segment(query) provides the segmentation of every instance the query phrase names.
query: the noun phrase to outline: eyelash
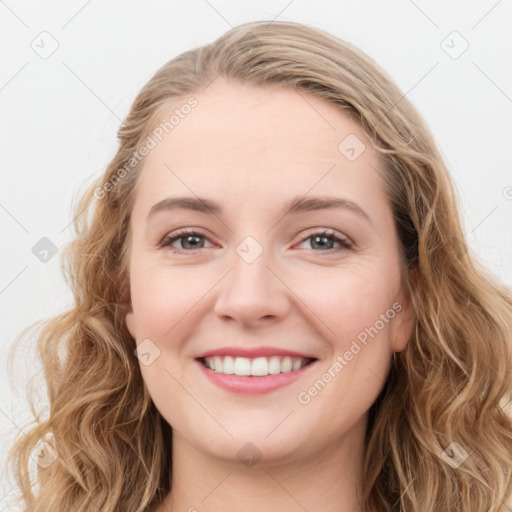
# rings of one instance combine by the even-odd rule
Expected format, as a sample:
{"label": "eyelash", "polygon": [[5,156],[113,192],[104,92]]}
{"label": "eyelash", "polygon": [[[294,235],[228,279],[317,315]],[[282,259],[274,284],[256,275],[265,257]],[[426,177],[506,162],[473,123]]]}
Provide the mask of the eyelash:
{"label": "eyelash", "polygon": [[[349,238],[337,236],[335,232],[331,230],[323,230],[325,231],[315,232],[310,234],[301,240],[301,244],[305,241],[315,237],[326,237],[331,239],[340,244],[340,247],[326,250],[324,251],[315,251],[311,249],[315,252],[324,252],[329,254],[340,251],[353,249],[353,245]],[[171,236],[166,236],[158,245],[159,248],[163,249],[172,245],[175,241],[188,236],[198,236],[207,239],[207,237],[200,232],[186,228],[177,232]],[[204,248],[200,248],[196,250],[188,250],[184,249],[173,251],[173,254],[182,254],[194,252],[199,252]]]}

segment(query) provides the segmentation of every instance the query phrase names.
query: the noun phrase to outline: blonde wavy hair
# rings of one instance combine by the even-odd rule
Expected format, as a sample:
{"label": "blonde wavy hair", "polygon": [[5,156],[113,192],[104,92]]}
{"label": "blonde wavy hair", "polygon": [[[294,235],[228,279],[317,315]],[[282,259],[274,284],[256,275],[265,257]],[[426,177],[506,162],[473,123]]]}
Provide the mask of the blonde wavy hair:
{"label": "blonde wavy hair", "polygon": [[[118,133],[119,147],[103,176],[90,185],[79,201],[74,222],[76,237],[63,249],[62,260],[74,298],[74,308],[24,330],[20,337],[37,326],[37,355],[42,360],[49,404],[49,416],[43,420],[30,404],[35,418],[9,451],[9,461],[18,482],[24,509],[33,512],[63,511],[146,512],[159,504],[170,490],[172,429],[155,408],[141,375],[134,342],[124,322],[129,296],[128,256],[130,243],[129,224],[138,175],[145,159],[125,168],[144,143],[160,118],[180,100],[204,89],[219,76],[254,85],[276,84],[317,95],[361,123],[385,162],[384,178],[401,244],[405,283],[412,294],[416,316],[415,327],[405,350],[395,355],[383,390],[369,411],[364,468],[362,507],[377,512],[499,511],[512,493],[512,423],[507,405],[512,396],[512,297],[510,291],[479,262],[466,243],[448,170],[423,119],[389,76],[362,51],[322,30],[298,23],[257,21],[237,26],[210,44],[184,52],[161,67],[140,91]],[[37,496],[29,469],[29,457],[44,438],[58,459],[37,468]],[[461,446],[468,456],[458,467],[447,462],[446,454],[460,453]]]}

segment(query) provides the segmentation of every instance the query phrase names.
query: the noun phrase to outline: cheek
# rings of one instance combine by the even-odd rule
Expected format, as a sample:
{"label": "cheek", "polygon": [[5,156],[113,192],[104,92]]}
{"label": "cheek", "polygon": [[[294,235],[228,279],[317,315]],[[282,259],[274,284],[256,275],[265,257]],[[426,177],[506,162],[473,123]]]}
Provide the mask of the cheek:
{"label": "cheek", "polygon": [[388,311],[393,307],[395,292],[398,284],[393,270],[389,268],[386,272],[380,272],[378,268],[368,265],[349,268],[331,269],[323,276],[319,275],[312,279],[308,279],[308,285],[296,283],[294,289],[297,293],[322,322],[326,329],[327,334],[336,350],[343,350],[345,345],[376,323],[379,330],[387,332],[388,328],[383,328],[380,316],[389,312],[385,320],[393,316],[394,311]]}
{"label": "cheek", "polygon": [[159,340],[164,340],[170,336],[175,337],[174,331],[178,329],[189,314],[193,315],[194,311],[207,291],[214,285],[217,279],[209,273],[196,268],[193,271],[190,267],[176,268],[162,268],[161,263],[158,267],[142,266],[135,268],[132,281],[132,302],[136,316],[137,328],[139,337],[154,337]]}
{"label": "cheek", "polygon": [[[296,398],[308,413],[309,421],[316,422],[316,418],[322,418],[325,423],[331,425],[333,434],[340,429],[349,428],[351,420],[365,413],[376,399],[384,384],[392,357],[392,324],[398,317],[400,309],[393,297],[394,284],[387,279],[391,273],[351,272],[341,272],[338,279],[325,280],[324,292],[329,301],[318,300],[313,307],[323,321],[330,328],[325,330],[325,337],[328,341],[329,350],[323,363],[302,388]],[[314,302],[314,295],[309,297]],[[347,414],[339,414],[343,410]]]}

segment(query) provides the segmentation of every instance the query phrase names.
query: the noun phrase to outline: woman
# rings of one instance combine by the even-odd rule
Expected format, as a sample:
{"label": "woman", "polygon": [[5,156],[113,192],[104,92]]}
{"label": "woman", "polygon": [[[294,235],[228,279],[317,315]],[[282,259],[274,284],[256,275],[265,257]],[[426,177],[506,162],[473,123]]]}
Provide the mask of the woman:
{"label": "woman", "polygon": [[[318,29],[291,22],[255,22],[236,27],[211,44],[183,53],[163,66],[141,90],[118,134],[121,146],[101,179],[88,190],[77,207],[76,238],[66,249],[65,258],[76,303],[74,309],[49,321],[40,334],[39,347],[48,383],[50,416],[17,441],[10,454],[29,511],[231,511],[316,510],[346,512],[506,511],[506,499],[511,495],[512,427],[508,406],[511,394],[512,301],[510,291],[479,264],[466,246],[450,177],[425,122],[390,78],[362,51]],[[38,494],[34,497],[25,467],[29,456],[38,445],[44,448],[38,469]]]}

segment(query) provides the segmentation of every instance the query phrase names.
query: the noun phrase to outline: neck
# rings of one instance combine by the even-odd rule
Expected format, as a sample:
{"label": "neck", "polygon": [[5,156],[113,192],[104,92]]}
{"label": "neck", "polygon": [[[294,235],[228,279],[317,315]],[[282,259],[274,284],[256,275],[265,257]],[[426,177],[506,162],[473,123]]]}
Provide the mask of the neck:
{"label": "neck", "polygon": [[364,436],[367,417],[365,414],[335,445],[329,444],[313,453],[305,456],[298,452],[289,455],[286,460],[270,460],[264,462],[264,457],[251,467],[244,466],[237,460],[220,460],[197,450],[178,434],[173,431],[173,467],[171,483],[171,492],[157,512],[234,512],[242,509],[246,512],[269,512],[277,510],[303,512],[307,510],[321,510],[325,512],[364,512],[360,504],[362,475],[362,461],[364,453]]}

